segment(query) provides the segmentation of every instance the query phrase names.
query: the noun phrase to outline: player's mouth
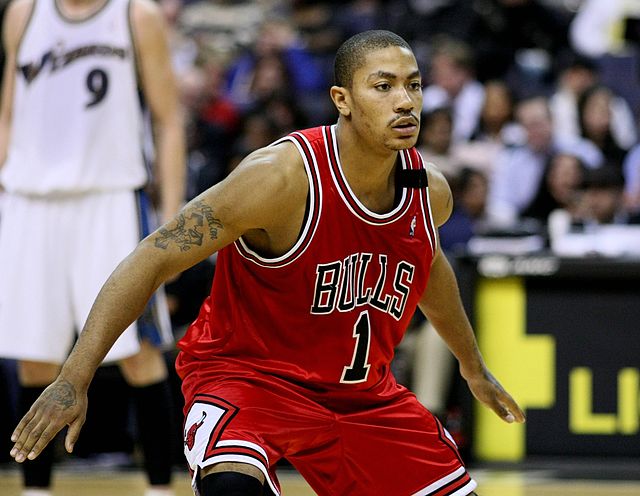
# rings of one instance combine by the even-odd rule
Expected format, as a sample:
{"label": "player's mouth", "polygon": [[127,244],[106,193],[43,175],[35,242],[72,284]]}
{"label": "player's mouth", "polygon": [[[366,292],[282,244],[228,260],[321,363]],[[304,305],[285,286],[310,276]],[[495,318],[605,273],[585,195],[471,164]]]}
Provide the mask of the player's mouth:
{"label": "player's mouth", "polygon": [[414,136],[418,129],[418,123],[416,119],[412,117],[404,117],[396,120],[391,127],[397,132],[403,136]]}

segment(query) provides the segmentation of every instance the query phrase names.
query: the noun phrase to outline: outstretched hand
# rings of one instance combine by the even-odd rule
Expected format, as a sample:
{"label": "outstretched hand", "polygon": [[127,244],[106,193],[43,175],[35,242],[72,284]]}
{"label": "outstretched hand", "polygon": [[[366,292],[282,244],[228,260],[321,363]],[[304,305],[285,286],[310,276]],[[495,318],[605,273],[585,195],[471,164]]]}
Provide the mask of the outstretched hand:
{"label": "outstretched hand", "polygon": [[467,383],[472,393],[476,399],[483,403],[491,409],[503,420],[508,423],[516,422],[521,423],[525,422],[525,415],[514,399],[504,389],[494,376],[487,370],[485,369],[482,374],[467,378]]}
{"label": "outstretched hand", "polygon": [[86,392],[79,393],[74,385],[65,379],[58,378],[55,382],[48,386],[21,420],[12,434],[11,439],[14,444],[10,454],[18,463],[35,459],[63,427],[69,426],[65,441],[66,450],[71,453],[86,418],[87,404]]}

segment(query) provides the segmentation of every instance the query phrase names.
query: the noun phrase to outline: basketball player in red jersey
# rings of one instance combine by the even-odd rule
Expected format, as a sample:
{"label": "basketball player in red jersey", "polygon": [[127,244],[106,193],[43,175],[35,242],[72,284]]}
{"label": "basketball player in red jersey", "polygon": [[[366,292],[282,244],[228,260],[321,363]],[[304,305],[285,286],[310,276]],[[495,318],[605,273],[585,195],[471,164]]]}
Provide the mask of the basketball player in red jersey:
{"label": "basketball player in red jersey", "polygon": [[437,495],[470,495],[476,487],[447,432],[408,390],[397,384],[389,369],[392,356],[416,307],[420,307],[450,347],[474,396],[507,422],[524,422],[524,413],[486,368],[460,300],[454,273],[438,247],[437,228],[448,219],[452,207],[449,186],[434,166],[423,163],[415,148],[422,105],[421,76],[409,45],[397,35],[386,31],[367,31],[348,39],[337,52],[331,96],[339,113],[338,124],[296,132],[248,156],[228,178],[189,203],[176,218],[145,239],[116,269],[99,294],[80,338],[56,382],[46,390],[14,430],[12,456],[19,462],[36,457],[57,431],[69,424],[65,448],[72,451],[87,409],[86,391],[97,365],[119,334],[142,310],[149,296],[161,282],[218,251],[217,269],[210,297],[204,301],[199,315],[181,342],[177,364],[185,397],[185,454],[194,478],[194,492],[203,496],[281,494],[274,467],[285,456],[320,495]]}

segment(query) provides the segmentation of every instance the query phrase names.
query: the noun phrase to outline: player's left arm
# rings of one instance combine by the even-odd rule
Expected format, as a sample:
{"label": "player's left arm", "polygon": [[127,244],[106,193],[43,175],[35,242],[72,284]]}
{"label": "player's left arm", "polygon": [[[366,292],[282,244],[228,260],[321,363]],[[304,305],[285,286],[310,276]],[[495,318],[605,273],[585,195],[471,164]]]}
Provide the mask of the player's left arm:
{"label": "player's left arm", "polygon": [[[525,418],[524,414],[513,398],[505,390],[487,368],[481,354],[471,325],[462,304],[455,274],[444,253],[439,249],[433,261],[427,287],[419,303],[420,308],[446,343],[459,362],[460,370],[474,396],[507,422],[524,422]],[[429,169],[429,188],[432,213],[436,225],[441,226],[449,217],[453,207],[450,189],[444,176],[435,169]]]}
{"label": "player's left arm", "polygon": [[139,75],[144,96],[151,112],[154,132],[156,182],[159,187],[160,195],[161,223],[170,220],[180,209],[185,199],[186,163],[184,119],[183,111],[179,102],[178,88],[172,66],[165,24],[160,11],[155,2],[148,0],[133,0],[131,8],[131,21],[133,29],[134,43],[136,47]]}

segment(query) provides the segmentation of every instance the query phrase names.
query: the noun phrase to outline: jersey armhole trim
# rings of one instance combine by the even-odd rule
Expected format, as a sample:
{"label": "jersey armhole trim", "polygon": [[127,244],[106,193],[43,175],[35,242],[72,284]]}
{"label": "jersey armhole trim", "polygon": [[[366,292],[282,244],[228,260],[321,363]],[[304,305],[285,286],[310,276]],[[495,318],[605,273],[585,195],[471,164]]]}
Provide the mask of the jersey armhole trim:
{"label": "jersey armhole trim", "polygon": [[[429,186],[420,189],[422,214],[424,224],[432,250],[434,259],[438,249],[438,234],[433,220],[431,204],[430,205]],[[428,175],[424,161],[420,153],[416,150],[418,161],[420,168],[424,169]]]}
{"label": "jersey armhole trim", "polygon": [[309,184],[308,203],[309,207],[306,217],[303,221],[303,228],[295,244],[283,255],[271,258],[260,255],[249,247],[241,236],[233,243],[240,255],[262,267],[271,268],[277,268],[285,266],[293,262],[303,254],[313,238],[319,224],[322,202],[322,189],[316,156],[307,138],[299,132],[295,132],[278,140],[269,146],[273,146],[288,141],[294,144],[302,157]]}

